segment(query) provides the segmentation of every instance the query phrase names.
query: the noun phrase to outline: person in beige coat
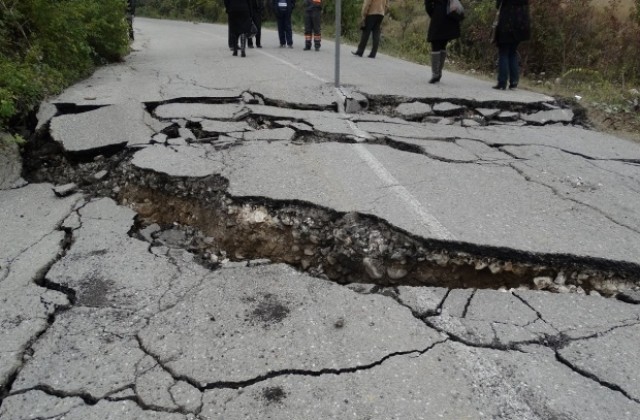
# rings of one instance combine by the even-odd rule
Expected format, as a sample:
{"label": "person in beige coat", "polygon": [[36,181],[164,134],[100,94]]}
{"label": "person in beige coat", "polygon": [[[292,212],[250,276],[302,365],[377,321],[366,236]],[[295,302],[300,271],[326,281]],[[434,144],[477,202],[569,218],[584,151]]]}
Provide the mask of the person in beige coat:
{"label": "person in beige coat", "polygon": [[366,48],[370,34],[373,33],[372,44],[372,48],[368,56],[370,58],[375,58],[379,46],[381,31],[381,24],[386,13],[387,13],[389,6],[389,0],[364,0],[362,8],[362,16],[361,27],[362,33],[360,42],[357,51],[353,51],[352,54],[362,57]]}

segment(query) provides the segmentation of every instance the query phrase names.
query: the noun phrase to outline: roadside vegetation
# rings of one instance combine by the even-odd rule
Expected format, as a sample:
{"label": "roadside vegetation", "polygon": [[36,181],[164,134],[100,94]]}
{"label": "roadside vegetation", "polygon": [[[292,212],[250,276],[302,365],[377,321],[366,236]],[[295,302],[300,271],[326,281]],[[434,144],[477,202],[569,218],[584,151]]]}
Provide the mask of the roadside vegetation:
{"label": "roadside vegetation", "polygon": [[43,98],[57,93],[74,82],[91,74],[96,66],[120,60],[128,52],[129,44],[125,14],[125,0],[0,0],[0,132],[23,125],[30,112],[34,110]]}

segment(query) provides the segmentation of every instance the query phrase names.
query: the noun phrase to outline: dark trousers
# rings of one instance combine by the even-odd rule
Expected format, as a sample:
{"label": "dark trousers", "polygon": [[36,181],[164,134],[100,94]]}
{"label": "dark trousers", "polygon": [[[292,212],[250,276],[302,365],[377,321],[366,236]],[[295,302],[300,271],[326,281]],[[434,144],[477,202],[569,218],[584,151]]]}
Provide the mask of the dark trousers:
{"label": "dark trousers", "polygon": [[315,8],[311,10],[306,10],[304,16],[304,22],[305,48],[311,48],[312,38],[316,49],[320,48],[321,44],[321,9]]}
{"label": "dark trousers", "polygon": [[228,24],[228,44],[229,48],[233,50],[234,48],[234,36],[230,24]]}
{"label": "dark trousers", "polygon": [[514,43],[498,44],[498,51],[499,55],[498,62],[498,85],[505,88],[508,80],[511,86],[517,85],[519,81],[519,63],[517,49],[519,43]]}
{"label": "dark trousers", "polygon": [[432,52],[445,51],[446,51],[446,47],[448,43],[448,40],[439,40],[437,41],[433,41],[431,42]]}
{"label": "dark trousers", "polygon": [[292,34],[291,15],[291,11],[278,11],[276,14],[278,30],[280,45],[282,46],[287,45],[292,46],[293,44]]}
{"label": "dark trousers", "polygon": [[360,42],[356,53],[359,55],[363,55],[368,42],[369,36],[373,33],[372,42],[372,48],[369,55],[372,58],[376,56],[380,40],[381,30],[381,26],[384,16],[382,15],[367,15],[365,19],[364,26]]}
{"label": "dark trousers", "polygon": [[[257,47],[261,47],[261,28],[262,18],[259,13],[255,13],[257,14],[253,16],[253,21],[257,28],[257,31],[255,35],[255,43]],[[253,38],[249,37],[251,38],[248,38],[248,44],[249,46],[253,46]]]}

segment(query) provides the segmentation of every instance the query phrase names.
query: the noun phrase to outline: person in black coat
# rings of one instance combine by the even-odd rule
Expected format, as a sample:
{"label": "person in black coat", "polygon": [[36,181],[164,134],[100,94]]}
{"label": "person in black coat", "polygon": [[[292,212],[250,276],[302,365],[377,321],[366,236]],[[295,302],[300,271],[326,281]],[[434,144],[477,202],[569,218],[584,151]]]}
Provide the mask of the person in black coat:
{"label": "person in black coat", "polygon": [[231,41],[233,49],[233,55],[238,56],[238,38],[240,41],[241,57],[246,57],[245,46],[246,48],[247,34],[251,32],[252,12],[251,4],[250,0],[224,0],[225,6],[228,16],[228,23],[231,35]]}
{"label": "person in black coat", "polygon": [[530,39],[530,17],[528,0],[497,0],[496,5],[499,15],[495,41],[498,48],[499,55],[498,64],[498,82],[494,89],[498,89],[505,90],[509,81],[509,89],[515,89],[519,81],[519,66],[517,50],[519,43]]}
{"label": "person in black coat", "polygon": [[133,22],[135,15],[136,1],[134,0],[127,0],[126,5],[126,18],[128,26],[128,33],[131,40],[134,40]]}
{"label": "person in black coat", "polygon": [[[257,31],[255,35],[255,43],[257,48],[262,48],[261,43],[261,29],[262,17],[264,9],[264,0],[251,0],[252,6],[252,15],[253,23],[256,25]],[[253,38],[249,36],[248,41],[248,47],[253,49]]]}
{"label": "person in black coat", "polygon": [[447,8],[448,0],[425,0],[425,9],[430,18],[430,22],[428,30],[427,40],[431,45],[431,59],[432,77],[428,83],[436,83],[440,81],[446,58],[446,46],[449,41],[460,37],[460,24],[459,20],[449,16],[447,13]]}

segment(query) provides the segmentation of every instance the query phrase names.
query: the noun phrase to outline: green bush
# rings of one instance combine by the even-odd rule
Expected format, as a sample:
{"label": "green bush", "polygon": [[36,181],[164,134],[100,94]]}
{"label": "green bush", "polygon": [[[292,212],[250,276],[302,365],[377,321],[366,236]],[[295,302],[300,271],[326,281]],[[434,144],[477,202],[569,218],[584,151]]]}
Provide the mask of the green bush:
{"label": "green bush", "polygon": [[223,0],[138,0],[136,13],[140,16],[144,16],[156,18],[181,19],[208,22],[216,22],[225,21],[226,17]]}
{"label": "green bush", "polygon": [[[615,11],[619,4],[616,0],[603,9],[596,9],[590,0],[576,0],[561,2],[554,0],[540,0],[530,3],[532,27],[532,36],[530,41],[522,44],[520,50],[523,73],[543,74],[548,78],[566,75],[586,74],[582,69],[590,69],[590,74],[597,78],[608,80],[615,83],[636,83],[640,82],[640,32],[640,12],[634,10],[634,15],[627,18],[622,17]],[[494,70],[495,47],[489,41],[490,26],[495,14],[495,2],[469,1],[467,9],[467,17],[463,23],[462,38],[454,50],[468,66],[489,71]],[[636,0],[637,5],[640,9],[640,0]],[[492,53],[487,57],[487,50]]]}
{"label": "green bush", "polygon": [[125,0],[0,0],[0,126],[5,126],[11,119],[23,116],[37,105],[46,95],[55,94],[71,83],[90,74],[96,65],[121,59],[128,50],[128,36],[125,15]]}

